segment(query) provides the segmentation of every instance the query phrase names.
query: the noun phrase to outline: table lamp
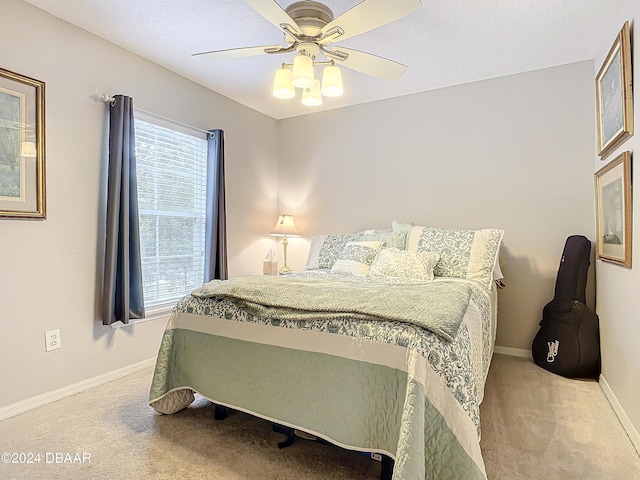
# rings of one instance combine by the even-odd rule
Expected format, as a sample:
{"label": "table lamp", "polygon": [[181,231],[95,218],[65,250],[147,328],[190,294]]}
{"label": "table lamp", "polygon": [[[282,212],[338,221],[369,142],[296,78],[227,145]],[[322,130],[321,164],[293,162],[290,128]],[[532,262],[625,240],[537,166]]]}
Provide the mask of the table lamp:
{"label": "table lamp", "polygon": [[287,255],[288,237],[300,237],[295,225],[294,220],[292,215],[284,214],[280,215],[274,228],[268,235],[284,237],[282,242],[284,253],[284,266],[279,270],[279,274],[284,275],[290,274],[291,270],[287,265]]}

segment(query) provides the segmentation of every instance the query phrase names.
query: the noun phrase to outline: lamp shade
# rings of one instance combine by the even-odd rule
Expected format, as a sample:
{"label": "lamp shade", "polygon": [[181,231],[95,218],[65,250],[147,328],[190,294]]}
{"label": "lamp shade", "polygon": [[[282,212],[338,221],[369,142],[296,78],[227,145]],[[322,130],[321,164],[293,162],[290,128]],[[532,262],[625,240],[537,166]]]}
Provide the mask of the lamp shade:
{"label": "lamp shade", "polygon": [[322,104],[322,99],[320,85],[320,81],[315,79],[313,87],[304,89],[303,94],[301,99],[301,103],[308,106],[318,106]]}
{"label": "lamp shade", "polygon": [[22,142],[21,144],[21,148],[20,155],[23,157],[35,158],[37,156],[36,147],[34,142]]}
{"label": "lamp shade", "polygon": [[276,71],[274,84],[273,91],[273,95],[278,98],[285,99],[289,99],[295,97],[295,89],[292,83],[292,77],[293,75],[290,69],[285,68],[281,68]]}
{"label": "lamp shade", "polygon": [[339,96],[343,94],[343,90],[341,74],[339,67],[332,65],[324,68],[323,72],[322,85],[322,95],[329,97],[335,97]]}
{"label": "lamp shade", "polygon": [[299,237],[300,236],[295,225],[294,220],[292,215],[284,214],[279,216],[278,220],[272,232],[269,233],[269,235],[278,236]]}
{"label": "lamp shade", "polygon": [[293,63],[293,68],[292,83],[294,87],[303,88],[312,87],[314,83],[313,58],[300,54],[295,57]]}

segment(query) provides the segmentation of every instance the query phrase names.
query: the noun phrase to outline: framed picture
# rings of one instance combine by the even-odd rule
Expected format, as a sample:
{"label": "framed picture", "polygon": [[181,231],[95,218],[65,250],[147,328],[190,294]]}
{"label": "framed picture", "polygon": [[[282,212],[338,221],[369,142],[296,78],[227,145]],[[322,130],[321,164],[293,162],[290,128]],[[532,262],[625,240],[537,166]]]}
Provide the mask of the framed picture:
{"label": "framed picture", "polygon": [[0,217],[19,218],[46,218],[45,174],[45,83],[7,70],[0,69]]}
{"label": "framed picture", "polygon": [[632,267],[632,218],[631,153],[627,151],[621,154],[601,169],[595,173],[597,236],[597,259],[628,267]]}
{"label": "framed picture", "polygon": [[596,89],[598,140],[599,154],[602,160],[633,134],[633,106],[632,83],[632,70],[629,22],[625,22],[596,77]]}

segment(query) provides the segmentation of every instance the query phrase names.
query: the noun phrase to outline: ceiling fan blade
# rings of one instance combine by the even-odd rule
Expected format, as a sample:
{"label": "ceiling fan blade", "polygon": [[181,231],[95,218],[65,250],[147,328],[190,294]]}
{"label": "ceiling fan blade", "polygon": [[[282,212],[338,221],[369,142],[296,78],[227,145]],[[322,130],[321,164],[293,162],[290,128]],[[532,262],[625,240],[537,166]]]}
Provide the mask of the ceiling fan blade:
{"label": "ceiling fan blade", "polygon": [[339,26],[345,33],[332,41],[341,41],[366,32],[387,24],[399,19],[422,8],[422,0],[364,0],[326,25],[321,30],[322,34],[326,34],[334,28]]}
{"label": "ceiling fan blade", "polygon": [[[296,22],[273,0],[244,0],[245,2],[271,23],[280,29],[285,33],[289,34],[294,33],[298,35],[303,35],[303,32]],[[287,29],[286,25],[290,26],[291,30]]]}
{"label": "ceiling fan blade", "polygon": [[[278,49],[283,49],[283,47],[279,45],[267,46],[247,47],[230,49],[213,51],[209,51],[192,54],[192,56],[202,56],[206,55],[212,59],[230,59],[247,57],[270,53],[277,53]],[[271,52],[267,51],[271,49]]]}
{"label": "ceiling fan blade", "polygon": [[396,81],[408,71],[409,67],[398,62],[371,54],[351,49],[340,47],[335,47],[330,51],[324,50],[325,55],[335,60],[337,65],[341,65],[364,74],[389,81]]}

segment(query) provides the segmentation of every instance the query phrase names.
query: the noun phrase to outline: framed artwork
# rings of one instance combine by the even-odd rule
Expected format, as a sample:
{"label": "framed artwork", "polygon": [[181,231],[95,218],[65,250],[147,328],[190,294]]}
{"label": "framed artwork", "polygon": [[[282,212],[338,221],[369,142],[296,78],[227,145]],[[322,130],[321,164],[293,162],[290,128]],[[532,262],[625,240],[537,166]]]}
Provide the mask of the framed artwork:
{"label": "framed artwork", "polygon": [[598,146],[599,154],[602,160],[633,134],[633,106],[632,83],[632,70],[629,22],[627,20],[618,35],[596,77],[596,87]]}
{"label": "framed artwork", "polygon": [[595,173],[597,237],[597,259],[628,267],[632,267],[632,216],[631,153],[627,151],[621,154],[601,169]]}
{"label": "framed artwork", "polygon": [[46,218],[45,174],[45,83],[7,70],[0,69],[0,217],[17,218]]}

